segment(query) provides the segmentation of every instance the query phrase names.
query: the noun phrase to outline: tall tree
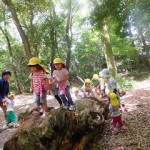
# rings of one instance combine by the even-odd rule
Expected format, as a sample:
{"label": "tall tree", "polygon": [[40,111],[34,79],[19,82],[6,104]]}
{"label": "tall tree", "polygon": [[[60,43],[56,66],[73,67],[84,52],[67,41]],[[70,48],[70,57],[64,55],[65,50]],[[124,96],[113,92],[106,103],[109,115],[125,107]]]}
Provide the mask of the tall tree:
{"label": "tall tree", "polygon": [[96,0],[91,1],[93,2],[94,6],[95,7],[91,16],[92,20],[94,25],[96,25],[96,27],[102,34],[102,40],[104,44],[104,52],[107,65],[108,68],[110,72],[113,76],[114,78],[116,75],[116,68],[114,56],[111,44],[110,35],[108,29],[108,21],[109,17],[108,13],[107,13],[103,3],[105,3],[103,0],[102,3],[100,3]]}
{"label": "tall tree", "polygon": [[72,41],[72,0],[68,0],[68,11],[67,15],[66,28],[66,35],[67,49],[67,56],[66,63],[66,67],[69,71],[71,57],[71,53]]}
{"label": "tall tree", "polygon": [[28,59],[31,58],[32,54],[31,53],[30,46],[27,35],[25,33],[18,18],[17,13],[11,0],[3,0],[3,2],[6,6],[7,5],[8,8],[11,13],[12,17],[13,20],[19,33],[20,37],[21,37],[25,52]]}
{"label": "tall tree", "polygon": [[12,61],[12,64],[11,62],[13,72],[16,85],[17,89],[17,93],[20,94],[22,93],[20,85],[18,78],[18,77],[15,65],[14,66],[13,52],[11,51],[13,51],[11,46],[10,37],[8,32],[6,28],[6,26],[4,30],[0,25],[0,29],[3,34],[4,35],[6,39],[7,45],[9,52],[10,57]]}
{"label": "tall tree", "polygon": [[109,32],[108,30],[107,19],[105,19],[103,20],[102,35],[102,40],[104,44],[104,52],[107,65],[109,70],[113,76],[114,78],[116,75],[116,67],[114,58],[111,44]]}

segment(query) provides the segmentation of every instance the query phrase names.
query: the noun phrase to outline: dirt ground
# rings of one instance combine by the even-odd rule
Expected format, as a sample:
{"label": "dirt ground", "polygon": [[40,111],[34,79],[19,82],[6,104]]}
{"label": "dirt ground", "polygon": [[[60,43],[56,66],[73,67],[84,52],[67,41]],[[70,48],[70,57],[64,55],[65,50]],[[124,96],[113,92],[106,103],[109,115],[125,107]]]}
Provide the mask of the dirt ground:
{"label": "dirt ground", "polygon": [[[100,135],[96,137],[89,146],[88,150],[149,150],[150,148],[150,79],[146,79],[146,80],[138,82],[137,83],[134,87],[133,90],[127,92],[122,101],[125,104],[127,111],[122,114],[127,130],[123,131],[121,131],[116,135],[112,135],[110,128],[110,123],[111,122],[107,121],[106,126],[103,132],[98,134]],[[33,97],[32,96],[27,94],[22,94],[24,95],[20,95],[16,96],[16,113],[18,114],[26,109],[30,107],[34,107]],[[1,131],[0,129],[0,150],[4,149],[3,148],[4,143],[13,135],[16,130],[17,129],[7,129],[9,130]],[[52,96],[48,96],[48,105],[51,107],[57,107],[59,106],[57,102]],[[2,112],[0,109],[0,126],[2,123],[3,120],[4,122],[4,117]]]}
{"label": "dirt ground", "polygon": [[99,133],[99,136],[96,137],[92,143],[94,143],[95,144],[90,144],[89,149],[92,150],[150,150],[150,79],[147,79],[136,84],[133,90],[127,92],[126,96],[124,96],[122,103],[124,103],[126,107],[127,111],[122,114],[127,130],[121,131],[120,132],[120,133],[116,135],[112,135],[112,133],[110,127],[110,122],[107,122],[104,130],[103,133]]}

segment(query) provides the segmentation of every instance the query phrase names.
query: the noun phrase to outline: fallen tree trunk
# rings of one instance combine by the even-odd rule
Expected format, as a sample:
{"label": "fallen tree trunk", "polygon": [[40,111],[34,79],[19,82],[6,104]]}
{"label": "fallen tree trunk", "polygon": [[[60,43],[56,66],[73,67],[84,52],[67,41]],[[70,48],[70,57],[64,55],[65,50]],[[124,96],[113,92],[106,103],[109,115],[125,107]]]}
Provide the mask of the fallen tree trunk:
{"label": "fallen tree trunk", "polygon": [[102,102],[96,101],[94,99],[88,98],[90,99],[85,99],[78,101],[74,102],[77,110],[75,111],[71,111],[60,109],[52,109],[48,112],[47,116],[43,119],[40,119],[39,114],[34,112],[30,113],[25,112],[21,122],[22,122],[20,127],[17,131],[9,141],[5,143],[4,148],[4,150],[83,150],[87,144],[96,134],[98,130],[102,129],[104,121],[104,115],[106,114],[104,106]]}

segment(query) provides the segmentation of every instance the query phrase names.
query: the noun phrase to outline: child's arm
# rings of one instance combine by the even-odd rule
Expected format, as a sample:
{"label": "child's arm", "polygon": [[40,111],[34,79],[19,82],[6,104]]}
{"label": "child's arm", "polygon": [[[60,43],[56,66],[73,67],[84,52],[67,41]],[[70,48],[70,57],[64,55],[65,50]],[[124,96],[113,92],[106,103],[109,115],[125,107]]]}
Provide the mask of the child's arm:
{"label": "child's arm", "polygon": [[3,105],[7,105],[10,104],[10,101],[6,99],[4,99],[3,100],[2,99]]}

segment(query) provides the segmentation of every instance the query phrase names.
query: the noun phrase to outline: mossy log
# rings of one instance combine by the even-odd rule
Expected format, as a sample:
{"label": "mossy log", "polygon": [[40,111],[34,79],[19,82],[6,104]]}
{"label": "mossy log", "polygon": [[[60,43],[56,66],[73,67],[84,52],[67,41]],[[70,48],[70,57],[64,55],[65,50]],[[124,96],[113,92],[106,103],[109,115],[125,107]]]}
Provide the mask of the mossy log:
{"label": "mossy log", "polygon": [[87,98],[89,99],[83,99],[75,102],[76,110],[77,111],[71,111],[60,109],[50,109],[50,110],[47,115],[44,119],[40,119],[39,114],[40,113],[35,113],[34,111],[29,113],[25,112],[25,114],[23,118],[22,117],[21,125],[11,139],[5,143],[4,148],[4,150],[84,150],[88,142],[94,137],[98,130],[102,129],[104,121],[104,117],[106,114],[104,106],[105,105],[101,102],[91,98]]}

